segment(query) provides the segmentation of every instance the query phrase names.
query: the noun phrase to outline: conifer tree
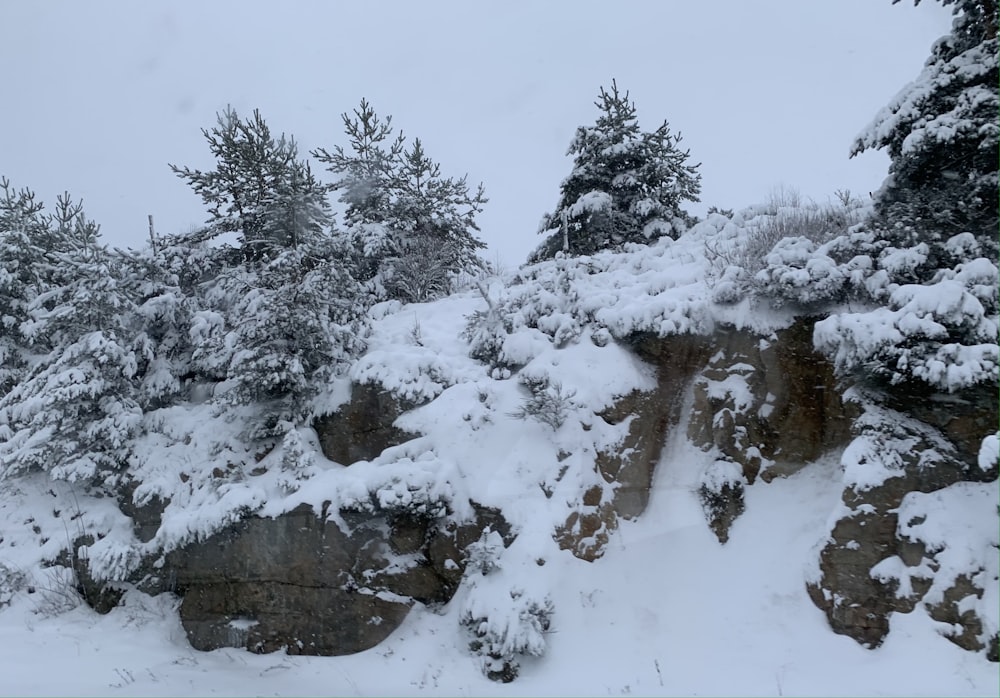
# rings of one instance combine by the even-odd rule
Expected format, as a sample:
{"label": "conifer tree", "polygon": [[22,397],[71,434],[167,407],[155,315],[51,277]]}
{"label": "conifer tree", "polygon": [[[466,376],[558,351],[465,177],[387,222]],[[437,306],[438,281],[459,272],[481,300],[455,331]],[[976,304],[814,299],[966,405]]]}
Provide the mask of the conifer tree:
{"label": "conifer tree", "polygon": [[135,354],[131,349],[127,319],[132,308],[130,299],[122,292],[119,273],[108,250],[100,243],[98,226],[84,216],[81,205],[63,195],[48,221],[47,237],[54,245],[38,268],[49,272],[48,287],[32,299],[27,308],[30,319],[21,325],[23,336],[38,350],[48,350],[33,361],[25,377],[0,400],[0,421],[8,435],[0,445],[0,462],[4,463],[3,476],[35,469],[47,470],[53,478],[80,481],[92,487],[115,487],[125,469],[128,444],[143,415],[134,397]]}
{"label": "conifer tree", "polygon": [[927,389],[954,394],[952,399],[995,401],[1000,354],[997,345],[998,309],[997,286],[998,170],[997,151],[1000,138],[997,54],[997,4],[991,0],[940,0],[955,7],[951,33],[936,42],[920,75],[883,108],[854,144],[854,154],[873,148],[886,148],[890,157],[889,175],[876,195],[875,212],[867,230],[839,240],[835,250],[839,258],[864,276],[858,285],[876,307],[872,312],[838,314],[817,325],[816,345],[833,357],[839,370],[874,382],[906,400],[924,399]]}
{"label": "conifer tree", "polygon": [[471,193],[466,177],[456,179],[442,176],[439,165],[426,154],[419,138],[407,147],[403,134],[393,135],[391,116],[382,121],[367,101],[363,101],[351,114],[342,114],[349,149],[336,145],[332,152],[319,148],[312,154],[339,178],[332,189],[340,191],[340,201],[346,205],[345,217],[359,279],[365,281],[378,297],[390,297],[410,301],[423,301],[448,292],[455,274],[478,270],[483,265],[476,252],[486,246],[473,233],[479,229],[475,219],[487,201],[482,185]]}
{"label": "conifer tree", "polygon": [[[194,301],[187,312],[189,346],[173,341],[182,351],[173,360],[177,366],[185,364],[192,380],[227,384],[215,394],[222,407],[254,406],[257,411],[245,433],[251,440],[279,437],[308,417],[312,397],[362,349],[367,305],[355,281],[342,237],[333,229],[325,187],[316,180],[306,162],[299,159],[293,138],[274,138],[258,111],[251,120],[241,121],[231,109],[220,115],[217,127],[204,133],[218,162],[215,170],[208,172],[173,167],[206,202],[212,217],[205,230],[191,236],[174,237],[159,256],[159,262],[175,274],[168,280]],[[211,242],[221,232],[238,232],[239,250]]]}
{"label": "conifer tree", "polygon": [[941,0],[943,5],[955,5],[952,32],[934,44],[920,76],[897,94],[853,144],[852,156],[870,149],[885,149],[891,160],[889,176],[876,196],[877,222],[894,244],[905,246],[943,241],[958,233],[971,233],[988,249],[996,249],[998,210],[997,156],[1000,133],[998,87],[998,6],[994,0]]}
{"label": "conifer tree", "polygon": [[171,164],[171,169],[189,184],[203,200],[211,214],[207,226],[214,233],[237,232],[243,257],[247,262],[259,261],[301,241],[304,236],[316,234],[329,219],[325,187],[316,180],[307,162],[299,160],[295,140],[282,135],[275,138],[258,110],[247,120],[242,120],[232,107],[217,116],[217,126],[202,131],[217,162],[216,169],[207,172]]}
{"label": "conifer tree", "polygon": [[226,371],[232,387],[222,398],[232,405],[258,405],[260,420],[249,429],[250,438],[276,437],[303,423],[312,409],[311,400],[327,387],[329,379],[342,373],[364,348],[366,306],[354,280],[339,262],[334,240],[329,240],[308,246],[302,245],[284,250],[253,274],[245,277],[245,285],[232,307],[222,345],[230,349]]}
{"label": "conifer tree", "polygon": [[696,165],[688,165],[689,152],[678,148],[682,136],[672,134],[666,120],[653,132],[640,131],[636,109],[627,92],[622,94],[613,80],[610,93],[602,87],[596,105],[601,112],[594,126],[579,126],[567,154],[574,156],[573,170],[561,185],[561,194],[554,211],[543,216],[539,232],[549,236],[531,256],[530,262],[549,258],[565,248],[569,254],[591,254],[600,250],[619,247],[626,242],[649,243],[664,235],[676,237],[686,228],[687,217],[680,207],[684,201],[699,201],[700,177]]}
{"label": "conifer tree", "polygon": [[46,250],[51,248],[47,219],[43,212],[43,205],[35,200],[35,194],[27,189],[15,190],[7,178],[0,180],[0,277],[0,398],[22,379],[27,366],[27,356],[31,351],[21,332],[21,325],[29,320],[28,308],[35,297],[46,290],[46,282],[42,274]]}

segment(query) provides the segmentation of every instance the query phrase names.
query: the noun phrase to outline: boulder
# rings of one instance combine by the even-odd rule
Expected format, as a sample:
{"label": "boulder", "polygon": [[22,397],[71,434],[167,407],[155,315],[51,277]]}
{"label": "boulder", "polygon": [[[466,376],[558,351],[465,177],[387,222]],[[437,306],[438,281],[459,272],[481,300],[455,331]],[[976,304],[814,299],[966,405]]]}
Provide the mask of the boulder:
{"label": "boulder", "polygon": [[507,545],[511,542],[510,528],[497,511],[474,505],[476,520],[460,524],[447,520],[431,520],[400,512],[339,512],[346,529],[306,505],[274,518],[250,517],[167,556],[165,570],[181,598],[180,617],[192,646],[205,651],[233,645],[260,653],[284,649],[290,654],[341,655],[363,651],[377,645],[402,623],[413,603],[444,603],[451,599],[465,571],[465,549],[488,525],[501,532]]}

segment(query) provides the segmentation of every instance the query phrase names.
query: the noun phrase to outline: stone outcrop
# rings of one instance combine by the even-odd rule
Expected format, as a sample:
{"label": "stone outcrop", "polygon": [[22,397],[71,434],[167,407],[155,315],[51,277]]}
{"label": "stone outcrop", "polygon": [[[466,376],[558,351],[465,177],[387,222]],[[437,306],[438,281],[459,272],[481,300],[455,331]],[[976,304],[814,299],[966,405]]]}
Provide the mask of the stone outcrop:
{"label": "stone outcrop", "polygon": [[[997,424],[997,400],[949,399],[950,409],[937,412],[926,406],[935,404],[925,395],[925,400],[915,404],[909,415],[919,415],[919,430],[901,413],[893,426],[895,438],[908,438],[908,446],[900,455],[902,463],[896,474],[871,488],[848,487],[841,496],[846,511],[834,524],[827,543],[819,555],[820,579],[806,587],[814,603],[826,613],[832,630],[851,637],[868,648],[879,647],[889,632],[891,614],[911,612],[930,589],[936,563],[925,547],[901,534],[898,510],[907,494],[914,492],[933,493],[964,481],[993,482],[997,471],[979,468],[971,434],[980,429],[978,441]],[[933,619],[952,624],[957,630],[946,637],[966,649],[981,650],[982,621],[971,611],[960,609],[959,599],[984,593],[961,575],[939,604],[927,604],[927,610]],[[899,573],[907,575],[909,591],[901,594],[898,578],[872,573],[876,566],[896,558],[903,568]],[[996,662],[996,637],[986,649],[989,657]],[[889,397],[889,403],[900,404],[899,394]]]}
{"label": "stone outcrop", "polygon": [[614,452],[597,452],[593,464],[602,481],[612,488],[592,487],[585,493],[582,501],[555,532],[555,539],[561,548],[584,560],[593,561],[603,556],[610,534],[617,529],[619,518],[633,519],[642,514],[648,504],[654,471],[669,429],[680,421],[684,391],[709,354],[711,344],[707,338],[693,335],[680,335],[663,339],[648,335],[637,335],[631,343],[634,352],[657,368],[657,387],[651,392],[634,392],[621,398],[614,406],[596,415],[610,425],[619,424],[631,418],[626,436]]}
{"label": "stone outcrop", "polygon": [[498,511],[476,506],[476,520],[462,525],[447,520],[433,520],[403,513],[339,512],[349,531],[305,505],[274,519],[247,518],[201,542],[168,554],[165,569],[181,599],[180,618],[193,647],[204,650],[235,645],[256,652],[270,652],[284,648],[289,654],[340,655],[362,651],[378,644],[400,625],[415,601],[436,605],[450,600],[465,572],[465,550],[488,526],[502,534],[507,545],[511,540],[510,529]]}
{"label": "stone outcrop", "polygon": [[599,452],[594,467],[609,488],[592,488],[555,534],[560,546],[589,561],[599,558],[619,518],[634,519],[647,507],[653,475],[669,432],[680,423],[686,399],[692,400],[686,437],[705,450],[716,449],[723,462],[734,463],[741,477],[717,477],[718,472],[707,472],[700,491],[709,524],[723,544],[733,521],[743,512],[743,486],[789,474],[850,440],[851,407],[843,405],[831,365],[812,348],[813,320],[804,319],[766,339],[747,331],[721,327],[712,336],[678,335],[661,338],[646,334],[633,336],[630,343],[637,355],[656,368],[657,386],[653,391],[631,393],[597,416],[612,425],[631,418],[627,435],[614,453]]}
{"label": "stone outcrop", "polygon": [[357,384],[352,386],[352,399],[335,413],[317,418],[313,425],[317,433],[324,455],[331,460],[346,465],[375,458],[387,448],[400,444],[418,436],[395,427],[394,422],[403,413],[419,405],[400,399],[375,384]]}
{"label": "stone outcrop", "polygon": [[713,355],[699,375],[694,386],[694,401],[688,435],[692,442],[706,449],[716,447],[723,458],[739,464],[747,484],[753,484],[758,476],[767,481],[781,475],[788,475],[831,450],[844,446],[850,439],[851,414],[848,406],[843,405],[832,366],[812,348],[813,320],[802,319],[766,339],[748,332],[722,328],[714,336]]}
{"label": "stone outcrop", "polygon": [[[837,633],[847,635],[869,648],[879,647],[889,631],[889,618],[893,611],[909,612],[915,607],[915,597],[897,597],[895,584],[873,577],[870,570],[883,560],[897,555],[916,566],[920,560],[897,535],[898,518],[895,512],[905,495],[913,491],[932,491],[961,480],[959,468],[943,465],[935,468],[910,467],[903,475],[889,479],[883,485],[862,491],[846,489],[842,497],[848,512],[834,524],[829,541],[820,554],[821,581],[807,586],[812,601],[826,613],[832,629]],[[919,596],[928,589],[929,584],[918,583],[915,588]]]}
{"label": "stone outcrop", "polygon": [[[161,566],[145,560],[132,581],[148,592],[171,590],[182,596],[180,617],[194,648],[236,646],[263,653],[283,648],[293,654],[343,654],[361,651],[380,643],[403,621],[413,603],[440,604],[451,599],[463,577],[468,549],[488,529],[499,532],[507,546],[514,537],[501,512],[474,505],[474,521],[460,522],[447,515],[384,510],[317,512],[305,506],[273,519],[248,518],[169,555]],[[633,336],[629,343],[637,355],[656,369],[656,388],[627,395],[594,417],[612,425],[629,424],[616,450],[593,454],[593,483],[553,534],[560,547],[589,562],[600,558],[621,519],[636,519],[647,507],[656,467],[667,439],[687,417],[685,438],[717,458],[702,474],[699,489],[708,524],[722,544],[745,507],[744,491],[758,481],[770,482],[848,444],[862,412],[860,405],[844,403],[830,364],[812,349],[813,320],[803,319],[767,338],[730,327],[718,327],[712,336]],[[933,492],[966,480],[995,481],[998,473],[976,466],[981,437],[997,428],[997,402],[988,389],[951,397],[926,393],[911,385],[888,389],[886,404],[918,425],[899,471],[873,487],[848,487],[841,498],[844,509],[819,557],[819,577],[806,587],[814,603],[826,613],[833,630],[876,648],[888,633],[891,613],[913,611],[933,582],[922,570],[934,569],[934,552],[901,534],[897,511],[909,492]],[[394,426],[397,416],[418,405],[403,402],[373,385],[359,385],[341,409],[314,422],[325,456],[345,465],[376,458],[383,450],[416,437]],[[983,640],[983,624],[962,600],[984,593],[968,575],[959,577],[933,604],[923,602],[932,618],[956,628],[950,640],[997,659],[997,638]],[[165,503],[156,499],[138,508],[126,490],[120,505],[133,520],[137,539],[148,542],[155,535]],[[86,599],[101,611],[108,611],[121,597],[121,589],[92,580],[83,561],[73,559]],[[897,557],[910,576],[903,594],[898,579],[872,572]],[[581,454],[559,453],[559,479]],[[933,450],[940,456],[930,461],[922,455]],[[540,483],[550,497],[552,483]]]}

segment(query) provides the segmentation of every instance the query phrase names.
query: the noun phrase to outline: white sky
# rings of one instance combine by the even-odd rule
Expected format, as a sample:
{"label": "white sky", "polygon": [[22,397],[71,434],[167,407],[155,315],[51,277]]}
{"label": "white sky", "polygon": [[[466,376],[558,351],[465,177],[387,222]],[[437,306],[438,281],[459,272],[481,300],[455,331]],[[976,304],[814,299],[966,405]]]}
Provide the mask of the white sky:
{"label": "white sky", "polygon": [[899,89],[918,74],[934,40],[948,31],[951,13],[934,2],[890,4],[890,0],[576,0],[480,2],[218,2],[21,2],[4,3],[0,25],[0,65],[4,65],[0,153],[0,174],[37,191],[50,207],[61,190],[83,198],[89,215],[100,223],[106,240],[116,246],[140,246],[146,238],[146,214],[154,214],[158,233],[186,231],[207,218],[199,199],[167,168],[167,162],[207,169],[213,164],[200,132],[228,102],[244,115],[259,107],[273,131],[294,134],[303,151],[345,143],[340,116],[365,97],[409,136],[419,136],[444,173],[484,182],[490,202],[480,219],[482,237],[507,265],[518,265],[540,240],[535,231],[542,214],[556,203],[559,184],[572,166],[565,153],[576,126],[595,121],[597,89],[615,78],[636,102],[641,127],[651,130],[666,118],[702,167],[702,202],[688,209],[699,215],[711,204],[734,209],[763,200],[781,182],[821,202],[841,187],[866,194],[883,180],[889,160],[881,153],[847,159],[852,139]]}

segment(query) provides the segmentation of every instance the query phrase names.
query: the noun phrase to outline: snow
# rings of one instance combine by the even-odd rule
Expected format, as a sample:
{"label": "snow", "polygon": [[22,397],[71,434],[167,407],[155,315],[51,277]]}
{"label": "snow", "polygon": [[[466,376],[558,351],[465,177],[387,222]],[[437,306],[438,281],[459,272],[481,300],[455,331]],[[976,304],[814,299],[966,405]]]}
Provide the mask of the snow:
{"label": "snow", "polygon": [[983,620],[983,632],[980,638],[984,643],[1000,629],[1000,558],[996,552],[1000,542],[998,531],[996,483],[961,482],[932,493],[912,492],[906,495],[899,508],[899,532],[901,536],[923,543],[935,562],[932,584],[923,602],[930,605],[942,602],[945,591],[954,585],[957,578],[963,575],[975,581],[985,592],[979,597],[966,598],[963,607],[973,611]]}
{"label": "snow", "polygon": [[[380,646],[343,658],[254,654],[234,648],[198,653],[187,644],[173,598],[128,592],[122,605],[103,617],[82,606],[55,616],[46,615],[37,594],[20,594],[0,615],[0,639],[6,651],[3,693],[14,695],[425,695],[902,695],[996,695],[996,666],[933,635],[936,625],[922,610],[892,616],[892,631],[881,648],[871,651],[833,633],[805,593],[803,571],[815,543],[826,535],[826,513],[838,502],[841,485],[835,460],[816,463],[789,478],[746,489],[747,511],[732,527],[730,543],[721,547],[706,526],[694,489],[706,456],[680,438],[669,443],[654,482],[650,507],[640,520],[621,524],[604,558],[590,564],[548,548],[542,568],[533,561],[537,541],[508,549],[499,560],[503,572],[483,577],[472,590],[464,586],[449,605],[437,610],[417,606],[401,627]],[[512,684],[497,684],[485,679],[457,629],[464,608],[480,611],[508,591],[511,578],[530,593],[547,593],[555,608],[543,658],[521,660],[521,676]],[[59,671],[38,671],[41,657],[58,665]],[[4,532],[15,530],[7,518]]]}
{"label": "snow", "polygon": [[[943,640],[923,607],[891,617],[892,630],[882,646],[873,652],[831,632],[823,613],[810,602],[805,587],[833,516],[842,515],[841,488],[874,486],[894,473],[893,454],[905,453],[913,440],[888,441],[864,431],[846,451],[811,464],[792,476],[745,488],[746,511],[721,547],[706,524],[697,490],[702,484],[739,481],[738,468],[690,445],[683,422],[672,433],[657,468],[648,509],[637,521],[620,521],[602,558],[588,564],[557,548],[551,533],[587,489],[605,484],[592,466],[594,451],[616,447],[628,429],[628,420],[613,426],[594,415],[621,396],[654,387],[654,373],[615,339],[641,328],[661,333],[665,307],[697,328],[709,327],[729,310],[710,303],[697,228],[692,239],[591,258],[571,268],[557,260],[522,271],[533,287],[509,287],[507,301],[517,323],[510,344],[521,343],[518,379],[494,380],[460,337],[467,316],[487,303],[475,292],[420,305],[385,304],[374,308],[368,355],[355,365],[353,378],[374,381],[404,397],[434,400],[402,415],[396,426],[422,435],[367,462],[336,464],[318,454],[315,433],[304,428],[260,461],[240,446],[241,419],[222,420],[207,402],[147,414],[147,433],[134,448],[133,466],[144,482],[134,499],[169,496],[163,528],[145,545],[131,539],[130,522],[111,502],[78,496],[70,483],[54,483],[33,475],[5,482],[0,508],[0,565],[25,572],[37,592],[0,592],[0,638],[8,660],[3,692],[22,695],[330,695],[695,695],[995,695],[996,666]],[[67,610],[59,601],[76,598],[56,566],[45,572],[41,561],[55,558],[71,530],[101,538],[82,551],[105,577],[120,577],[142,551],[165,549],[205,536],[247,510],[273,517],[304,503],[337,519],[338,509],[424,508],[430,515],[469,518],[472,495],[480,504],[501,507],[519,537],[505,551],[491,533],[453,600],[438,609],[416,605],[401,627],[376,648],[346,657],[261,656],[230,648],[201,653],[189,648],[171,594],[154,598],[132,591],[105,617],[79,604]],[[962,571],[987,577],[995,571],[995,526],[994,485],[963,484],[932,495],[910,494],[900,509],[900,532],[936,550],[944,540],[964,539],[968,544],[940,550],[934,584],[941,586]],[[540,382],[573,391],[559,428],[514,416]],[[502,652],[519,652],[520,675],[513,684],[492,683],[480,671],[491,660],[469,649],[478,633]],[[565,282],[579,290],[561,322],[533,327],[534,302],[559,303],[560,296],[527,293]],[[709,383],[710,394],[746,404],[746,365],[736,365],[727,378]],[[963,601],[996,630],[996,583],[981,598]],[[891,557],[871,571],[888,579],[926,574],[930,566],[905,570]],[[747,323],[770,328],[788,315],[761,308]],[[330,383],[328,405],[348,400],[346,379]],[[218,482],[211,471],[221,462],[243,475]],[[634,298],[639,291],[661,310],[642,316]],[[983,444],[984,469],[996,458],[995,435]],[[868,406],[871,426],[899,419]],[[58,663],[59,672],[38,672],[39,656]],[[232,633],[245,632],[248,621],[236,620]],[[41,512],[26,524],[24,511]],[[289,488],[289,468],[299,468]]]}

